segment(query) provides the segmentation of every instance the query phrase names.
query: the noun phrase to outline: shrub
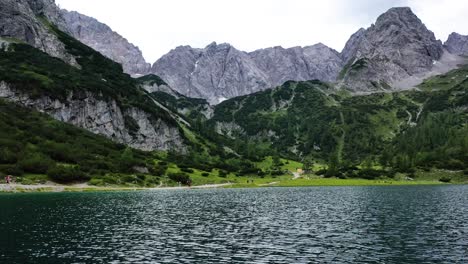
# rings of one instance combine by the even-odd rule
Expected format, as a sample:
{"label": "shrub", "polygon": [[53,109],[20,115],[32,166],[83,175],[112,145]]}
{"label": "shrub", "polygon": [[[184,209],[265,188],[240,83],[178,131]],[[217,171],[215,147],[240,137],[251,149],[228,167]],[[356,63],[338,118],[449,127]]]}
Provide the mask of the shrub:
{"label": "shrub", "polygon": [[185,185],[186,185],[192,182],[188,174],[184,173],[171,173],[169,174],[168,175],[169,179],[170,179],[175,182],[179,182]]}
{"label": "shrub", "polygon": [[377,170],[371,169],[366,169],[358,172],[358,176],[365,179],[374,179],[380,176],[385,175],[385,173],[386,172]]}
{"label": "shrub", "polygon": [[34,153],[26,156],[21,159],[18,164],[20,168],[26,172],[41,174],[47,173],[49,169],[54,167],[55,163],[54,161],[40,153]]}
{"label": "shrub", "polygon": [[1,172],[8,175],[20,176],[24,174],[24,172],[22,169],[15,165],[0,165],[0,172]]}
{"label": "shrub", "polygon": [[85,181],[89,180],[89,177],[83,172],[78,168],[74,167],[56,166],[51,168],[47,171],[47,174],[51,180],[61,183],[67,183],[81,181]]}
{"label": "shrub", "polygon": [[164,175],[167,169],[167,166],[165,165],[158,165],[152,168],[150,166],[150,170],[151,174],[155,175],[156,176],[160,176]]}
{"label": "shrub", "polygon": [[220,170],[219,173],[219,177],[224,178],[226,178],[228,174],[228,172],[223,170]]}
{"label": "shrub", "polygon": [[106,175],[102,177],[102,179],[103,183],[108,184],[119,184],[120,179],[118,177],[111,175]]}
{"label": "shrub", "polygon": [[202,172],[204,173],[200,174],[204,177],[208,177],[210,174],[206,172]]}
{"label": "shrub", "polygon": [[137,174],[137,178],[141,181],[145,181],[146,177],[145,175],[140,173],[141,174]]}
{"label": "shrub", "polygon": [[271,176],[280,176],[284,174],[283,171],[279,170],[272,170],[270,173]]}
{"label": "shrub", "polygon": [[190,168],[181,168],[181,171],[187,173],[194,173],[194,170]]}
{"label": "shrub", "polygon": [[323,175],[324,175],[328,172],[327,171],[326,169],[321,169],[317,171],[316,174],[320,176]]}
{"label": "shrub", "polygon": [[462,161],[454,159],[451,159],[444,163],[439,167],[441,167],[445,169],[452,170],[463,170],[465,166],[464,165]]}
{"label": "shrub", "polygon": [[104,183],[103,179],[100,179],[94,178],[92,179],[88,182],[90,186],[91,185],[98,186],[102,186],[106,184]]}
{"label": "shrub", "polygon": [[12,164],[17,162],[17,155],[12,151],[6,148],[4,149],[0,149],[0,163],[3,163]]}
{"label": "shrub", "polygon": [[134,183],[138,182],[138,178],[133,175],[125,175],[121,177],[121,180],[126,183]]}
{"label": "shrub", "polygon": [[451,182],[451,178],[447,177],[443,177],[438,180],[441,182],[447,183]]}

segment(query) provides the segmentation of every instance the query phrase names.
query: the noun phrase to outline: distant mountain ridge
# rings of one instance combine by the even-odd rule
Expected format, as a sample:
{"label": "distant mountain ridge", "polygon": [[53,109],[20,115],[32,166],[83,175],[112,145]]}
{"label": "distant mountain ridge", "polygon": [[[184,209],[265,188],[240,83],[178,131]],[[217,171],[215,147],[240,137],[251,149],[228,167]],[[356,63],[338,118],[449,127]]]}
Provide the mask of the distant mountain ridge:
{"label": "distant mountain ridge", "polygon": [[[298,81],[319,80],[336,84],[335,89],[345,89],[354,94],[370,93],[384,91],[406,90],[414,87],[428,77],[447,72],[467,62],[460,56],[468,54],[468,37],[453,33],[444,46],[408,7],[397,7],[389,10],[380,16],[374,25],[366,29],[361,29],[352,35],[341,53],[332,49],[321,43],[310,46],[289,48],[275,47],[248,52],[241,51],[226,43],[221,44],[213,43],[204,48],[193,48],[189,46],[180,46],[172,50],[151,65],[145,61],[140,50],[106,25],[94,19],[78,13],[63,10],[57,14],[57,9],[49,8],[47,13],[50,21],[55,21],[76,38],[113,60],[122,64],[125,72],[135,76],[150,74],[157,74],[174,90],[186,96],[206,99],[214,104],[218,103],[226,99],[253,93],[278,86],[289,80]],[[59,54],[61,49],[59,43],[56,49],[47,53],[66,59],[64,54]],[[74,58],[66,58],[72,65]]]}
{"label": "distant mountain ridge", "polygon": [[464,36],[454,32],[449,36],[448,40],[444,44],[448,51],[454,54],[466,56],[468,56],[468,36]]}
{"label": "distant mountain ridge", "polygon": [[214,42],[203,49],[198,49],[187,46],[178,47],[165,55],[154,64],[151,71],[162,78],[181,93],[191,97],[199,97],[207,99],[214,103],[220,102],[224,99],[249,94],[277,86],[289,80],[303,80],[320,79],[326,81],[332,81],[336,79],[343,65],[342,60],[338,52],[322,44],[305,47],[297,47],[286,49],[279,47],[264,49],[248,53],[240,51],[228,44],[218,44]]}
{"label": "distant mountain ridge", "polygon": [[151,71],[160,76],[171,86],[184,95],[207,99],[214,104],[228,98],[249,94],[278,86],[289,80],[302,81],[316,79],[337,84],[335,89],[345,89],[355,94],[370,93],[384,91],[405,90],[414,87],[428,77],[445,73],[467,62],[458,56],[468,52],[468,41],[462,36],[453,34],[445,46],[434,35],[408,7],[392,8],[378,18],[375,24],[367,29],[361,29],[351,36],[342,52],[340,53],[320,43],[312,46],[285,49],[281,47],[263,49],[248,53],[240,51],[228,44],[211,44],[204,49],[197,49],[186,46],[178,47],[165,55],[154,64]]}

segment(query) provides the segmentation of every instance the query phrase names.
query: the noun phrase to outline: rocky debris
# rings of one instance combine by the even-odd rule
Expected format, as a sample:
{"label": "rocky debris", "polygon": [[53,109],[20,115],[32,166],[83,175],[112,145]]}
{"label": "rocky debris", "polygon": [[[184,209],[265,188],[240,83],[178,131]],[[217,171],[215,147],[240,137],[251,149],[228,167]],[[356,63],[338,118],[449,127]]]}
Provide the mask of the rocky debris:
{"label": "rocky debris", "polygon": [[61,11],[66,22],[66,25],[71,35],[83,43],[91,47],[105,56],[118,63],[122,64],[124,71],[125,72],[132,75],[144,75],[148,73],[151,67],[145,60],[140,49],[132,44],[126,39],[114,31],[108,26],[95,19],[73,11],[62,10]]}
{"label": "rocky debris", "polygon": [[[89,92],[84,92],[80,94],[69,94],[67,100],[63,102],[45,96],[37,98],[32,98],[27,94],[12,88],[5,82],[0,82],[0,98],[46,113],[55,119],[64,122],[83,128],[93,133],[105,136],[117,142],[125,144],[135,148],[148,151],[157,150],[166,150],[173,149],[184,151],[185,147],[183,139],[177,127],[171,126],[160,119],[156,120],[147,113],[139,109],[132,107],[127,109],[123,109],[113,100],[106,101]],[[137,128],[130,129],[126,122],[130,117],[137,124]]]}
{"label": "rocky debris", "polygon": [[249,53],[240,51],[228,44],[218,44],[214,42],[203,49],[197,49],[186,46],[177,47],[157,61],[152,68],[152,72],[160,76],[172,87],[185,96],[204,98],[213,103],[218,103],[228,98],[249,94],[280,85],[288,80],[308,80],[312,79],[335,80],[343,64],[338,52],[331,49],[322,44],[306,47],[297,47],[289,49],[278,47],[260,50]]}
{"label": "rocky debris", "polygon": [[451,33],[444,45],[449,52],[453,54],[459,55],[468,56],[468,36],[464,36],[457,33]]}
{"label": "rocky debris", "polygon": [[72,65],[78,66],[74,57],[67,53],[64,44],[60,42],[56,35],[51,32],[49,23],[53,23],[60,29],[64,30],[64,20],[53,0],[0,0],[0,33],[0,37],[15,42],[23,42],[31,45],[45,52],[54,57],[59,58]]}
{"label": "rocky debris", "polygon": [[344,87],[353,91],[362,92],[380,90],[391,90],[394,83],[416,75],[431,71],[434,63],[440,59],[444,51],[442,44],[434,35],[408,7],[392,8],[378,18],[375,24],[365,30],[360,30],[351,37],[342,53],[346,65],[341,74]]}

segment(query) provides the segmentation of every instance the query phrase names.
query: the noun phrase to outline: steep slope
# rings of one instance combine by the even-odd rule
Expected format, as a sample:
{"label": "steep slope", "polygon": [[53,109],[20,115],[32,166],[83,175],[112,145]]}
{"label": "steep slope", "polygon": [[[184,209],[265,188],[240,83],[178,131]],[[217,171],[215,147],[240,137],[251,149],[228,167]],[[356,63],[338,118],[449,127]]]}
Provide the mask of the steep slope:
{"label": "steep slope", "polygon": [[456,67],[455,58],[445,58],[442,43],[436,39],[434,35],[409,8],[392,8],[378,18],[375,24],[366,30],[361,29],[351,37],[342,52],[346,65],[341,74],[344,87],[356,92],[364,92],[382,90],[391,90],[409,88],[425,77],[433,70],[438,63],[447,64],[442,71],[447,71]]}
{"label": "steep slope", "polygon": [[450,53],[460,55],[468,56],[468,36],[464,36],[457,33],[453,33],[449,35],[448,39],[445,43],[444,45]]}
{"label": "steep slope", "polygon": [[[112,173],[134,173],[133,167],[138,166],[150,168],[154,166],[149,162],[145,161],[152,157],[151,153],[129,149],[106,138],[68,124],[63,123],[53,119],[47,115],[0,99],[0,173],[10,174],[21,177],[23,173],[48,174],[52,175],[52,180],[63,182],[87,180],[93,175]],[[125,152],[131,153],[125,157]],[[53,174],[58,170],[60,174]]]}
{"label": "steep slope", "polygon": [[128,75],[124,74],[121,66],[61,31],[44,19],[44,23],[60,41],[68,53],[76,57],[79,68],[73,67],[38,50],[26,44],[10,43],[0,51],[0,97],[47,113],[57,119],[86,129],[94,133],[103,135],[116,141],[144,150],[167,150],[172,149],[185,150],[183,133],[176,120],[165,110],[157,106],[154,101],[144,90],[140,89],[137,82]]}
{"label": "steep slope", "polygon": [[254,61],[245,53],[238,50],[228,44],[220,44],[212,43],[204,49],[193,49],[187,46],[176,48],[168,54],[164,56],[153,65],[152,72],[158,75],[172,87],[182,94],[191,97],[205,98],[214,103],[229,98],[250,93],[270,87],[267,76],[256,66]]}
{"label": "steep slope", "polygon": [[101,53],[105,56],[123,65],[124,72],[133,75],[143,75],[148,73],[151,65],[146,62],[139,48],[130,43],[124,38],[106,25],[93,18],[86,16],[74,11],[70,12],[66,10],[61,10],[63,16],[65,20],[67,28],[73,37]]}
{"label": "steep slope", "polygon": [[160,76],[172,87],[182,94],[191,97],[197,97],[206,99],[213,103],[217,103],[229,98],[249,94],[279,85],[288,80],[299,80],[320,79],[330,81],[336,78],[342,66],[342,62],[338,53],[322,44],[303,48],[299,47],[288,49],[277,47],[246,53],[238,50],[228,44],[220,44],[212,43],[204,49],[194,49],[188,46],[178,47],[161,58],[153,65],[152,72]]}
{"label": "steep slope", "polygon": [[55,34],[49,30],[48,25],[44,24],[42,20],[46,19],[56,25],[62,30],[66,32],[65,22],[53,0],[0,0],[0,38],[11,42],[23,42],[33,46],[45,52],[54,57],[59,58],[68,63],[76,66],[77,65],[74,57],[67,53],[64,45],[59,40]]}

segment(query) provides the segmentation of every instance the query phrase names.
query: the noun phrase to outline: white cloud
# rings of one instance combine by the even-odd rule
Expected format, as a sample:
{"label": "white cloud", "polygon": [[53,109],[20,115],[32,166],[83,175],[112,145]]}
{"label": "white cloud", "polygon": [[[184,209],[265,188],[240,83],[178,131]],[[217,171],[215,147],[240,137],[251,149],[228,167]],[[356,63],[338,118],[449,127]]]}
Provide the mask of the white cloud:
{"label": "white cloud", "polygon": [[466,0],[332,0],[325,1],[307,0],[184,0],[98,0],[55,0],[61,7],[91,16],[107,24],[116,31],[141,48],[147,60],[151,63],[178,45],[190,45],[194,47],[204,47],[213,41],[230,43],[241,50],[251,51],[256,49],[280,45],[284,47],[311,45],[320,42],[340,51],[351,34],[360,28],[369,26],[379,15],[391,7],[404,5],[411,6],[431,30],[435,31],[439,38],[445,39],[451,31],[458,31],[465,34],[463,27],[468,24],[468,4]]}

